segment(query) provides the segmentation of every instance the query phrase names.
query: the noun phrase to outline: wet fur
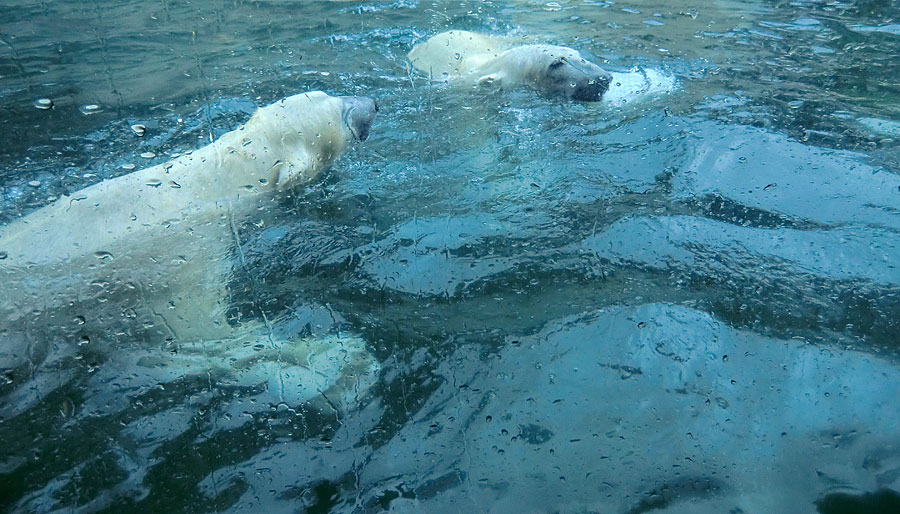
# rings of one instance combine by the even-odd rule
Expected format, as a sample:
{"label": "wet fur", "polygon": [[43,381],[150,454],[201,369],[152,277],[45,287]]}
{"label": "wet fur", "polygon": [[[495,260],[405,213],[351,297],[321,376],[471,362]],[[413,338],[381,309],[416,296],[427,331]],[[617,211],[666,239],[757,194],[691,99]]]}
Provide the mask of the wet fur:
{"label": "wet fur", "polygon": [[[185,345],[177,358],[167,351],[159,352],[175,374],[195,372],[197,367],[188,357],[190,345],[201,344],[202,355],[214,355],[201,343],[216,340],[221,358],[207,362],[208,367],[228,366],[228,355],[236,363],[248,340],[263,339],[269,347],[277,345],[266,326],[233,326],[225,319],[228,301],[225,283],[233,272],[232,252],[240,247],[242,222],[261,210],[278,208],[277,199],[285,191],[313,180],[354,142],[366,138],[377,108],[372,100],[364,97],[333,97],[319,91],[289,97],[260,109],[244,125],[207,146],[169,162],[95,184],[0,227],[0,319],[5,319],[5,331],[0,331],[0,369],[20,370],[23,378],[34,376],[44,361],[74,352],[79,338],[92,342],[83,349],[107,355],[146,350],[146,344]],[[352,343],[346,353],[361,363],[348,369],[377,367],[362,342]],[[316,341],[297,343],[312,348]],[[323,377],[323,383],[339,377]]]}
{"label": "wet fur", "polygon": [[491,37],[465,31],[449,31],[437,35],[415,46],[408,55],[413,66],[436,79],[447,80],[469,80],[476,84],[509,87],[529,86],[541,91],[561,95],[575,100],[598,101],[609,87],[611,75],[595,64],[581,57],[577,50],[561,46],[541,44],[519,44],[515,39]]}

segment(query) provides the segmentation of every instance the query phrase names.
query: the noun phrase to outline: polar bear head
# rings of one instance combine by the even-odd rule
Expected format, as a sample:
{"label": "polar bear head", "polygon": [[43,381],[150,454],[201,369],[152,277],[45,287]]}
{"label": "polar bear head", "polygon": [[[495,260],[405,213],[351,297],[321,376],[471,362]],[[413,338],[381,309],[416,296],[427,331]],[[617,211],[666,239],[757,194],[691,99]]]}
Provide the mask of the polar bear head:
{"label": "polar bear head", "polygon": [[497,84],[501,85],[528,84],[539,90],[563,95],[571,99],[582,101],[599,101],[608,89],[612,78],[610,74],[595,64],[585,59],[574,49],[560,46],[539,44],[530,44],[514,47],[501,53],[483,65],[483,70],[490,72],[477,78],[478,84]]}
{"label": "polar bear head", "polygon": [[245,127],[244,132],[253,136],[252,141],[275,151],[274,182],[278,190],[284,190],[315,179],[319,173],[344,153],[349,145],[367,139],[378,108],[374,100],[368,97],[350,96],[333,97],[319,90],[292,96],[258,110]]}

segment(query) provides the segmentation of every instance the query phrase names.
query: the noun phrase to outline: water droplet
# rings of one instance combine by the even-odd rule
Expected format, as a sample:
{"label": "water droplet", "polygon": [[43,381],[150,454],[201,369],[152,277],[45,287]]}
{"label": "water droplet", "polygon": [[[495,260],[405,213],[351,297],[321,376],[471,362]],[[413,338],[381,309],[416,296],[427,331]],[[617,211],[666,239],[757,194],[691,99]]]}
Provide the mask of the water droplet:
{"label": "water droplet", "polygon": [[765,191],[768,191],[774,188],[777,184],[775,183],[771,183],[767,185],[764,188]]}
{"label": "water droplet", "polygon": [[129,170],[134,170],[136,167],[136,165],[131,163],[126,163],[121,166],[122,169]]}
{"label": "water droplet", "polygon": [[182,186],[178,183],[174,181],[169,181],[168,184],[171,188],[178,189],[180,189]]}
{"label": "water droplet", "polygon": [[651,19],[645,19],[647,20],[643,20],[643,23],[649,26],[661,26],[665,24],[665,23],[659,20]]}
{"label": "water droplet", "polygon": [[102,111],[102,106],[95,104],[88,104],[80,106],[79,110],[85,115],[89,115],[97,113]]}
{"label": "water droplet", "polygon": [[461,56],[462,57],[460,53],[455,53],[454,56],[456,60],[461,60]]}
{"label": "water droplet", "polygon": [[728,355],[726,354],[722,356],[722,360],[723,362],[727,362],[728,360]]}
{"label": "water droplet", "polygon": [[91,342],[89,337],[85,335],[81,336],[77,344],[81,346],[88,344]]}
{"label": "water droplet", "polygon": [[154,152],[144,152],[140,154],[141,157],[147,159],[151,159],[157,156],[156,155]]}
{"label": "water droplet", "polygon": [[36,188],[41,186],[41,182],[36,180],[33,180],[28,182],[28,185],[32,187]]}
{"label": "water droplet", "polygon": [[8,253],[5,251],[0,251],[0,260],[2,260],[8,258]]}
{"label": "water droplet", "polygon": [[65,399],[60,403],[59,410],[61,415],[65,418],[70,417],[74,412],[74,403],[69,399]]}
{"label": "water droplet", "polygon": [[264,178],[260,178],[259,180],[260,184],[265,185],[268,183],[268,180]]}
{"label": "water droplet", "polygon": [[51,99],[47,98],[39,98],[34,101],[34,106],[39,109],[46,110],[51,109],[54,105]]}
{"label": "water droplet", "polygon": [[86,320],[85,316],[77,315],[75,316],[74,316],[73,320],[76,325],[81,325],[85,324]]}
{"label": "water droplet", "polygon": [[146,126],[142,124],[133,124],[132,126],[131,124],[131,129],[137,136],[141,137],[145,135],[146,131]]}
{"label": "water droplet", "polygon": [[113,255],[109,252],[105,251],[98,251],[93,254],[99,259],[112,259]]}
{"label": "water droplet", "polygon": [[147,187],[148,186],[153,187],[159,187],[162,183],[163,182],[159,179],[151,179],[146,182]]}

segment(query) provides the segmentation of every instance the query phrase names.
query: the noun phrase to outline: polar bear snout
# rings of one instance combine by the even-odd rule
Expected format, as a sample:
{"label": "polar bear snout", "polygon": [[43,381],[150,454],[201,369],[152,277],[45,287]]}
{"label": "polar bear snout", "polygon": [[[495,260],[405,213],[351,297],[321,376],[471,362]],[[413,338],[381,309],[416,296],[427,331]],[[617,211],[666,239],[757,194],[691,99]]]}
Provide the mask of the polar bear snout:
{"label": "polar bear snout", "polygon": [[573,87],[570,95],[572,99],[580,101],[599,101],[609,88],[611,81],[611,75],[603,71],[603,75],[581,80],[575,83],[575,87]]}
{"label": "polar bear snout", "polygon": [[576,59],[561,57],[550,64],[547,70],[547,75],[555,89],[561,90],[568,98],[580,101],[599,101],[609,88],[612,78],[610,74],[598,66],[589,61],[580,58]]}
{"label": "polar bear snout", "polygon": [[356,96],[344,96],[340,97],[344,104],[343,111],[343,119],[346,126],[353,136],[354,140],[359,141],[366,141],[378,110],[378,106],[374,99],[368,97]]}

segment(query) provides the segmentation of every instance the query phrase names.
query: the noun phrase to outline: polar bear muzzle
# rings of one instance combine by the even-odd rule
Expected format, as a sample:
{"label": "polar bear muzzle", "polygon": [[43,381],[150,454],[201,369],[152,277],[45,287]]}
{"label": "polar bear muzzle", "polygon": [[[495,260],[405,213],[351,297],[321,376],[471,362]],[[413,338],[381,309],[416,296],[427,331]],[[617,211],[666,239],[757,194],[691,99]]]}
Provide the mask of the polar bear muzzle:
{"label": "polar bear muzzle", "polygon": [[344,103],[342,116],[345,124],[353,136],[356,141],[365,141],[368,137],[371,126],[375,119],[375,115],[378,111],[377,103],[371,98],[358,96],[343,96],[339,97]]}
{"label": "polar bear muzzle", "polygon": [[578,59],[574,63],[572,58],[560,57],[552,62],[547,68],[546,73],[550,88],[563,93],[567,97],[575,100],[589,102],[601,100],[603,95],[609,88],[612,78],[610,74],[598,66],[585,59]]}

